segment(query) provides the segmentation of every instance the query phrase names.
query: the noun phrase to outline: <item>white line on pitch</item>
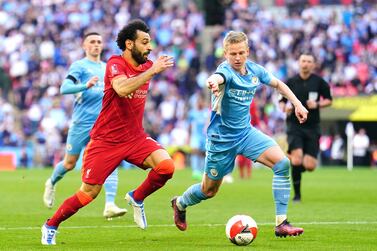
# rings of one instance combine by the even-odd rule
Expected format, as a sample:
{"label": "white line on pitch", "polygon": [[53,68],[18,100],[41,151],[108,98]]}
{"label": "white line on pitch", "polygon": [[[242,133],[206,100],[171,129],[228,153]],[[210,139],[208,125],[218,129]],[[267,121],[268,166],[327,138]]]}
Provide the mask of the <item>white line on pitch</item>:
{"label": "white line on pitch", "polygon": [[[335,221],[331,222],[297,222],[294,224],[301,225],[368,225],[377,224],[377,221],[343,221],[345,222],[339,221]],[[62,229],[85,229],[106,228],[137,228],[137,226],[135,225],[102,225],[100,226],[64,226],[59,228]],[[0,227],[0,231],[19,230],[34,230],[42,228],[40,227]],[[225,224],[190,224],[190,227],[212,227],[225,226]],[[149,225],[149,227],[175,227],[175,225],[173,224],[162,224],[158,225]],[[258,223],[259,226],[274,225],[273,223],[268,223],[264,222],[266,223]]]}

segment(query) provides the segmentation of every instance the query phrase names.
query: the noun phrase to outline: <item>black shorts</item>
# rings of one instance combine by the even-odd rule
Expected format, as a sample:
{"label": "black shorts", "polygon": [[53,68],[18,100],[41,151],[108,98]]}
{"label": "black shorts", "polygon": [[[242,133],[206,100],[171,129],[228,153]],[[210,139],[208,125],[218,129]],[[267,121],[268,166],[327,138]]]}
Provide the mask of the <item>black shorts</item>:
{"label": "black shorts", "polygon": [[304,154],[308,154],[316,159],[319,151],[319,139],[321,134],[319,125],[314,125],[310,127],[305,127],[296,125],[288,124],[287,127],[288,152],[289,154],[293,150],[298,149],[302,149]]}

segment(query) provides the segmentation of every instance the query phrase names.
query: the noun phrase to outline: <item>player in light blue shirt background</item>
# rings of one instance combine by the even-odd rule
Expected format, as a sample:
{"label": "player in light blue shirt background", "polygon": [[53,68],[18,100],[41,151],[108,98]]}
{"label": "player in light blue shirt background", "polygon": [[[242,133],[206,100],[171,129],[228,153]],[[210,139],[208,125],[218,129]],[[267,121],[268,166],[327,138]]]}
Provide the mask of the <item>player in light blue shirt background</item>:
{"label": "player in light blue shirt background", "polygon": [[186,208],[199,203],[203,200],[214,197],[222,183],[223,177],[233,171],[236,155],[241,154],[250,159],[261,163],[272,169],[273,173],[272,188],[275,205],[276,221],[275,236],[294,236],[302,234],[304,229],[292,226],[287,220],[287,211],[290,193],[290,178],[289,174],[290,162],[282,150],[273,139],[251,126],[249,108],[257,88],[261,83],[275,88],[295,106],[295,113],[301,124],[306,121],[308,112],[286,84],[273,76],[261,66],[247,59],[249,55],[248,38],[243,32],[230,31],[225,37],[223,44],[226,61],[219,65],[215,73],[207,79],[207,86],[212,92],[212,111],[210,123],[207,131],[206,162],[202,183],[195,184],[190,187],[181,196],[172,198],[172,206],[174,210],[174,220],[177,227],[183,231],[187,229],[186,216]]}
{"label": "player in light blue shirt background", "polygon": [[[72,121],[69,130],[66,145],[66,152],[63,160],[56,165],[50,178],[48,178],[45,184],[45,189],[43,199],[45,205],[50,208],[53,206],[55,198],[55,186],[58,181],[62,179],[67,172],[74,169],[79,158],[82,150],[87,144],[90,138],[89,133],[101,110],[104,87],[104,76],[106,67],[106,63],[100,60],[101,53],[103,48],[102,37],[97,32],[92,32],[85,35],[83,39],[83,48],[85,51],[85,58],[75,61],[70,67],[67,76],[63,82],[60,90],[61,94],[75,94],[75,100],[72,117]],[[114,203],[118,185],[118,174],[116,169],[107,179],[105,183],[106,204],[103,216],[109,219],[115,217],[124,215],[128,210],[117,207]]]}

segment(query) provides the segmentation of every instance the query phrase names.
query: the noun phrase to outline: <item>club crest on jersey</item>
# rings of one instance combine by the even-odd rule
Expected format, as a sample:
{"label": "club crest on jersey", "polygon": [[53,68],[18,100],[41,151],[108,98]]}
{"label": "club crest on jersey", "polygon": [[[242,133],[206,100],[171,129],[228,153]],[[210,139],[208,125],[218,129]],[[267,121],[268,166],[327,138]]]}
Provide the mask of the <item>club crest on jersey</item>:
{"label": "club crest on jersey", "polygon": [[252,79],[252,84],[255,85],[257,85],[259,82],[259,78],[255,76],[253,77],[252,77],[251,81]]}
{"label": "club crest on jersey", "polygon": [[119,73],[118,66],[116,64],[112,64],[111,67],[111,71],[112,75],[115,75]]}
{"label": "club crest on jersey", "polygon": [[212,176],[216,177],[218,175],[218,171],[216,169],[212,168],[211,170],[210,168],[210,172]]}
{"label": "club crest on jersey", "polygon": [[71,151],[72,149],[72,145],[71,144],[67,144],[66,147],[67,151]]}

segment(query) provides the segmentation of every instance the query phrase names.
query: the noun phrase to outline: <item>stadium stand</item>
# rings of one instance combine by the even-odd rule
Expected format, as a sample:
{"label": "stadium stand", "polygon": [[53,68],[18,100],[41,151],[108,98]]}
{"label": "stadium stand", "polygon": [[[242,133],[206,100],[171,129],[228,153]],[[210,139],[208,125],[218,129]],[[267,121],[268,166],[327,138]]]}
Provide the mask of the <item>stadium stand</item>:
{"label": "stadium stand", "polygon": [[[171,144],[171,132],[178,126],[182,130],[188,127],[187,112],[199,94],[208,92],[204,87],[204,80],[222,58],[222,40],[225,32],[232,29],[243,31],[249,35],[252,59],[263,65],[281,79],[285,79],[297,70],[296,59],[302,49],[312,50],[318,61],[318,72],[330,83],[334,96],[377,94],[377,5],[366,4],[326,6],[320,5],[305,8],[301,11],[291,11],[285,7],[272,6],[267,8],[255,4],[245,5],[245,1],[229,1],[223,8],[225,14],[222,26],[215,25],[206,26],[205,9],[202,1],[120,1],[36,0],[2,1],[0,5],[0,149],[7,147],[17,147],[17,166],[50,166],[62,156],[74,97],[59,95],[59,88],[69,64],[81,57],[80,39],[83,33],[94,29],[103,35],[105,43],[104,59],[118,52],[114,40],[117,30],[130,19],[138,17],[143,19],[151,26],[156,43],[151,58],[163,53],[175,56],[176,67],[153,80],[151,94],[146,108],[145,127],[153,137],[163,139],[166,146]],[[257,95],[261,118],[268,126],[268,133],[275,134],[284,131],[284,116],[276,106],[278,97],[268,89],[262,89]],[[209,29],[211,36],[206,36]]]}

